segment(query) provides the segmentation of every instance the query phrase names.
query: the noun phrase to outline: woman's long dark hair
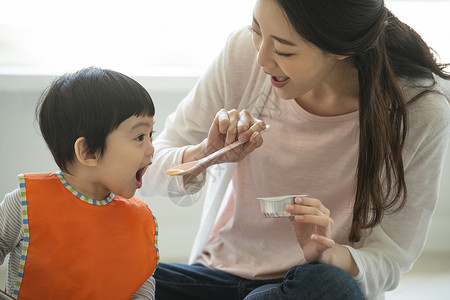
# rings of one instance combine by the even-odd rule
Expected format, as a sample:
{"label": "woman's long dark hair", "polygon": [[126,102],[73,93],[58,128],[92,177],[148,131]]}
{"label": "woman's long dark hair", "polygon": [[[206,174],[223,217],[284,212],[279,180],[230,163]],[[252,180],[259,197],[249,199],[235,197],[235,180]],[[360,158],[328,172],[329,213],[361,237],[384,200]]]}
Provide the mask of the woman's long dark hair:
{"label": "woman's long dark hair", "polygon": [[[351,230],[349,236],[350,243],[360,241],[363,229],[371,228],[380,223],[385,212],[390,209],[395,212],[403,208],[407,194],[402,157],[403,148],[408,128],[407,123],[407,103],[417,99],[430,91],[435,82],[432,74],[450,80],[450,75],[443,71],[447,65],[437,63],[430,48],[416,32],[393,15],[385,6],[383,0],[276,0],[289,21],[299,34],[325,52],[340,55],[349,55],[358,71],[359,91],[359,118],[360,124],[359,153],[356,177],[356,192]],[[411,99],[405,99],[398,83],[398,77],[406,77],[412,79],[430,79],[431,85],[423,87],[423,91]]]}

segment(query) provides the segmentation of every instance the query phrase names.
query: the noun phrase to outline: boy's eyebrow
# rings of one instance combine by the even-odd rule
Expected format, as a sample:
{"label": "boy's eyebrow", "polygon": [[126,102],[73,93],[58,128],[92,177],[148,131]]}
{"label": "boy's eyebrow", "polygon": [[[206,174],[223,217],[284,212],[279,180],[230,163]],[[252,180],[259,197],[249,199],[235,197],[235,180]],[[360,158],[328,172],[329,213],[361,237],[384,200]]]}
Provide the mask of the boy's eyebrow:
{"label": "boy's eyebrow", "polygon": [[136,129],[136,128],[143,127],[152,127],[152,125],[147,122],[139,122],[135,124],[131,127],[130,131],[132,131]]}
{"label": "boy's eyebrow", "polygon": [[[283,44],[290,46],[297,46],[296,44],[292,42],[282,38],[272,35],[269,36],[274,39],[280,43]],[[253,17],[253,21],[260,29],[260,26],[258,22],[254,16]]]}

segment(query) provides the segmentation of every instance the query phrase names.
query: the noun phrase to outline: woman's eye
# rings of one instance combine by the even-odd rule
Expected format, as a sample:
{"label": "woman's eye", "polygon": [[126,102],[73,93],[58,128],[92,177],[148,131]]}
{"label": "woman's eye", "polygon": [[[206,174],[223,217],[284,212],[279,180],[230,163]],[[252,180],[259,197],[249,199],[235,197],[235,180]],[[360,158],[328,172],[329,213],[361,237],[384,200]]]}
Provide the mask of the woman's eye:
{"label": "woman's eye", "polygon": [[277,50],[272,51],[277,55],[279,56],[288,57],[292,55],[292,54],[278,52]]}
{"label": "woman's eye", "polygon": [[248,29],[250,33],[260,35],[255,29],[254,30],[252,26],[249,26]]}

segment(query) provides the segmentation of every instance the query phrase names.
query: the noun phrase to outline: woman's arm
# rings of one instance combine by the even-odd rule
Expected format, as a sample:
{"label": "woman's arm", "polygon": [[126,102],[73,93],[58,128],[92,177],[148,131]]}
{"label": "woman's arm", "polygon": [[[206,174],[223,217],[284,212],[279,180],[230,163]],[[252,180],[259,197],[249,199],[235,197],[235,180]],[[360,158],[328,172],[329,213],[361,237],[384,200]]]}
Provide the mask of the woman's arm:
{"label": "woman's arm", "polygon": [[249,109],[258,101],[255,101],[261,91],[262,86],[267,76],[256,64],[256,51],[252,43],[251,36],[246,28],[231,35],[224,49],[190,92],[178,105],[176,111],[167,118],[164,129],[157,137],[154,142],[155,152],[153,163],[148,169],[144,176],[144,186],[139,192],[146,196],[181,194],[196,192],[202,187],[204,181],[200,180],[191,186],[185,187],[182,177],[165,175],[167,170],[183,162],[201,158],[213,151],[213,147],[207,148],[206,144],[201,144],[207,137],[217,113],[223,108],[227,111]]}

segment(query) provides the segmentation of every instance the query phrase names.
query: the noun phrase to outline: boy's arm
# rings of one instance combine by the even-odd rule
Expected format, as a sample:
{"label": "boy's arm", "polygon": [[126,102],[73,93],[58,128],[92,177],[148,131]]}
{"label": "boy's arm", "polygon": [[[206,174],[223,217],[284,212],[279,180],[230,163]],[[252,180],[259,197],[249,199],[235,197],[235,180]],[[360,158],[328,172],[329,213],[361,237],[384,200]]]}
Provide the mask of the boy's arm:
{"label": "boy's arm", "polygon": [[21,214],[20,195],[20,191],[21,190],[17,189],[10,193],[6,194],[2,202],[0,202],[0,264],[2,264],[7,254],[11,252],[14,248],[20,241],[22,234],[22,219]]}
{"label": "boy's arm", "polygon": [[136,292],[130,299],[131,300],[154,300],[155,298],[155,287],[156,285],[155,280],[152,275]]}

